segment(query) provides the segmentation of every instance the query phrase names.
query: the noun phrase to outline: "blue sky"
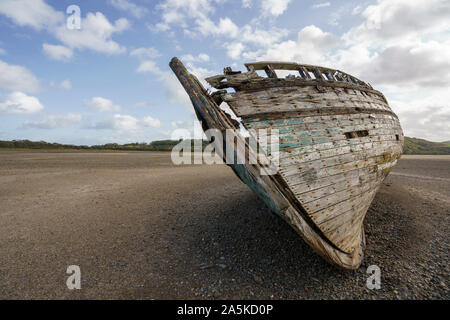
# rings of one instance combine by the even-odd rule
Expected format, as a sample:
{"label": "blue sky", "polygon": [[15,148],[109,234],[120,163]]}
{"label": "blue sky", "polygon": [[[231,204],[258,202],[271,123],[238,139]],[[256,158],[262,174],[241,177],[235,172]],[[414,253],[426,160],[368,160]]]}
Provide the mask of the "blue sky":
{"label": "blue sky", "polygon": [[[448,1],[436,0],[425,1],[399,0],[380,1],[198,0],[187,1],[175,0],[97,0],[93,1],[37,0],[0,0],[0,140],[26,139],[78,144],[141,142],[170,138],[178,132],[192,129],[194,115],[186,95],[167,66],[172,56],[177,56],[200,78],[221,73],[226,65],[243,71],[243,63],[260,60],[280,60],[322,65],[341,69],[369,82],[386,95],[393,109],[399,116],[406,135],[438,141],[450,140],[450,71],[450,5]],[[67,7],[77,5],[81,10],[81,29],[67,29]]]}

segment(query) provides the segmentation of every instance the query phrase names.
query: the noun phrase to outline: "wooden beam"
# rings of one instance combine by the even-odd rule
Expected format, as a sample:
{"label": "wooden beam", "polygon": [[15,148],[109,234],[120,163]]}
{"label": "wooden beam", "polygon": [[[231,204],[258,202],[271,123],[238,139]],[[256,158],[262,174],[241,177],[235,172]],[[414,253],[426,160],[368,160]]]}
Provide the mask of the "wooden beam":
{"label": "wooden beam", "polygon": [[264,67],[264,70],[269,78],[278,78],[276,73],[274,69],[269,65],[268,65]]}

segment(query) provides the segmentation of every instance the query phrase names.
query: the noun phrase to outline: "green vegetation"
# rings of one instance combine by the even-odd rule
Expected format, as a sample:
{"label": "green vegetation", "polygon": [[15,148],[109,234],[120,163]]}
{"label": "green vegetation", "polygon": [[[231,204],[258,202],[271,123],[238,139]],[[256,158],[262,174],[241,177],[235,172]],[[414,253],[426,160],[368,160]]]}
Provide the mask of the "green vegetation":
{"label": "green vegetation", "polygon": [[[83,146],[54,143],[50,143],[42,141],[36,142],[26,140],[0,141],[0,149],[8,149],[12,150],[19,149],[30,149],[56,151],[167,151],[167,152],[171,151],[174,146],[178,144],[181,140],[161,140],[148,143],[111,144],[87,146]],[[450,142],[432,142],[422,139],[405,137],[404,154],[418,154],[441,155],[450,155]],[[209,143],[203,139],[202,144],[203,148]],[[191,146],[193,151],[194,140],[191,140]]]}
{"label": "green vegetation", "polygon": [[424,154],[433,155],[450,155],[450,142],[432,142],[422,139],[415,138],[405,137],[404,150],[404,154],[421,154],[426,155]]}
{"label": "green vegetation", "polygon": [[[62,151],[171,151],[174,146],[178,144],[181,140],[166,140],[154,141],[150,143],[132,143],[120,145],[115,143],[109,144],[88,146],[82,145],[80,146],[55,143],[50,143],[43,141],[35,142],[27,140],[0,141],[0,149],[28,149],[39,150]],[[202,142],[203,149],[208,144],[207,140]],[[191,140],[191,146],[193,151],[194,140]]]}

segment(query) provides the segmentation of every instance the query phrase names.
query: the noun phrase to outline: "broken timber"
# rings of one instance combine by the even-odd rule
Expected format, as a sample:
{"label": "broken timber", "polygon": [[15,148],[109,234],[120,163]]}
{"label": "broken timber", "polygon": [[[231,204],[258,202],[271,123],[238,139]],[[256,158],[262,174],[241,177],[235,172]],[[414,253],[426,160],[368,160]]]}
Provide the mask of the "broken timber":
{"label": "broken timber", "polygon": [[[267,61],[246,64],[247,72],[233,71],[229,68],[224,68],[224,74],[204,79],[215,89],[233,88],[235,92],[220,90],[209,94],[194,75],[190,74],[177,58],[172,58],[170,66],[189,95],[198,118],[202,123],[203,129],[234,130],[237,136],[236,147],[246,150],[249,158],[258,157],[238,130],[235,121],[218,106],[225,101],[235,114],[242,119],[244,129],[278,129],[280,137],[279,151],[272,152],[270,146],[265,150],[268,160],[279,157],[279,171],[273,175],[262,174],[266,168],[257,161],[241,164],[229,164],[239,178],[245,183],[277,214],[287,221],[315,251],[328,261],[344,268],[355,269],[361,264],[365,242],[363,223],[366,213],[382,182],[401,156],[404,139],[398,118],[391,110],[384,95],[361,80],[341,71],[323,67],[293,63]],[[278,75],[287,70],[295,72],[282,79]],[[258,70],[266,71],[267,77],[258,76]]]}

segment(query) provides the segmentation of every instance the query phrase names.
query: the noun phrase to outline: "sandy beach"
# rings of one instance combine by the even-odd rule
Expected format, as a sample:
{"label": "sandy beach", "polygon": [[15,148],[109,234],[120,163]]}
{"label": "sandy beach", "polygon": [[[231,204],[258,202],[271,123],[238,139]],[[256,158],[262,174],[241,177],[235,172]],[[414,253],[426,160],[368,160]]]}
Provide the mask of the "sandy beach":
{"label": "sandy beach", "polygon": [[[224,165],[172,165],[169,153],[67,153],[0,151],[0,299],[300,299],[449,299],[449,276],[450,156],[403,156],[378,193],[366,216],[367,244],[363,265],[356,271],[341,270],[328,264],[315,254],[287,224],[269,211],[263,203]],[[369,290],[366,286],[366,268],[375,264],[381,268],[381,290]],[[66,285],[68,265],[81,266],[82,290],[69,290]]]}

